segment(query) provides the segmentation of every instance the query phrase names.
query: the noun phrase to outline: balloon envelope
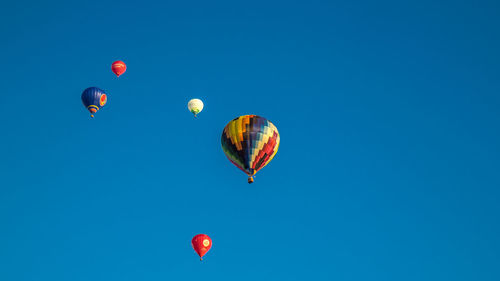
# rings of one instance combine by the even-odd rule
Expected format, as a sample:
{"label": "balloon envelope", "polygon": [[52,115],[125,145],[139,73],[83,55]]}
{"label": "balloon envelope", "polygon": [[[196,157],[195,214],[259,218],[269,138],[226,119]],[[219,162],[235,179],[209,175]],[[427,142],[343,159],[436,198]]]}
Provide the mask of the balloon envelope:
{"label": "balloon envelope", "polygon": [[193,237],[191,242],[192,246],[196,253],[200,256],[200,260],[202,260],[202,257],[209,251],[212,246],[212,241],[210,237],[208,235],[204,234],[198,234]]}
{"label": "balloon envelope", "polygon": [[126,64],[122,61],[118,60],[118,61],[113,62],[112,67],[111,66],[113,73],[114,73],[119,77],[121,75],[126,71]]}
{"label": "balloon envelope", "polygon": [[274,157],[278,150],[280,142],[280,137],[277,129],[271,122],[264,118],[256,115],[245,115],[234,119],[226,125],[222,133],[221,139],[222,149],[229,160],[249,176],[249,183],[253,182],[253,177],[258,171],[269,163]]}
{"label": "balloon envelope", "polygon": [[91,114],[91,117],[94,117],[94,113],[95,113],[100,109],[106,105],[107,101],[107,96],[105,92],[103,90],[96,87],[89,87],[83,91],[81,97],[83,104]]}
{"label": "balloon envelope", "polygon": [[188,103],[188,108],[195,116],[195,118],[197,114],[202,111],[204,106],[203,102],[199,99],[191,99]]}

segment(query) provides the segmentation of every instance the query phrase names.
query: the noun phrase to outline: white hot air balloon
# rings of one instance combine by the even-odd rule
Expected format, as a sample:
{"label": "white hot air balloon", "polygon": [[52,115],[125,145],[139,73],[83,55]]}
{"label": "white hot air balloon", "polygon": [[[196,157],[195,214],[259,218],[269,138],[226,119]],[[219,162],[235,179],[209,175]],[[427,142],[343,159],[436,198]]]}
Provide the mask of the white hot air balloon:
{"label": "white hot air balloon", "polygon": [[193,113],[196,118],[198,116],[196,115],[202,111],[204,106],[203,102],[199,99],[191,99],[188,103],[188,109]]}

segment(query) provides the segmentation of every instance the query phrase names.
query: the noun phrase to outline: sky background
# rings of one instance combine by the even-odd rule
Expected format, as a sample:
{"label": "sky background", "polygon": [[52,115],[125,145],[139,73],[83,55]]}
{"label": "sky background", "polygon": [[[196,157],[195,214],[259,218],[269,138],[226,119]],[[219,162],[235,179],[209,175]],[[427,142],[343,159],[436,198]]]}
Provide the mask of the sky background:
{"label": "sky background", "polygon": [[[0,280],[13,281],[302,280],[421,280],[500,280],[500,54],[500,5],[498,1],[227,1],[17,1],[3,2],[0,11]],[[243,114],[258,114],[271,120],[280,131],[281,145],[275,159],[257,174],[253,185],[247,185],[247,177],[227,160],[220,146],[220,135],[227,122]],[[80,100],[81,92],[90,85],[100,87],[108,93],[108,103],[92,120]],[[209,234],[214,245],[201,264],[191,247],[190,240],[197,233]],[[190,98],[202,98],[206,107],[196,120],[186,108]],[[118,79],[109,69],[114,60],[124,60],[129,69]]]}

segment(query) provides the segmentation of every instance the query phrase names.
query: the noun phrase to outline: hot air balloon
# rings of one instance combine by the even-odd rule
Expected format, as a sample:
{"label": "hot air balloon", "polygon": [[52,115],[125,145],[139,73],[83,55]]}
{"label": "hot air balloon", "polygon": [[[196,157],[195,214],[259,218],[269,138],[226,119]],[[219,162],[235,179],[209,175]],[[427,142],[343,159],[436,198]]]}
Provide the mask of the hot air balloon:
{"label": "hot air balloon", "polygon": [[200,261],[201,261],[204,255],[209,251],[212,246],[212,241],[210,237],[208,235],[204,234],[199,234],[194,236],[191,242],[192,246],[195,251],[200,257]]}
{"label": "hot air balloon", "polygon": [[91,87],[84,90],[81,97],[84,106],[88,109],[91,114],[92,119],[93,118],[95,113],[100,109],[106,105],[107,101],[107,96],[105,92],[103,90],[96,87]]}
{"label": "hot air balloon", "polygon": [[199,99],[191,99],[188,103],[188,109],[193,113],[196,118],[197,116],[197,114],[202,111],[204,106],[203,102]]}
{"label": "hot air balloon", "polygon": [[221,141],[223,151],[229,160],[249,176],[248,183],[252,183],[254,181],[253,177],[257,172],[271,161],[277,152],[280,142],[280,137],[277,128],[271,122],[264,118],[256,115],[245,115],[234,119],[227,124],[222,132]]}
{"label": "hot air balloon", "polygon": [[126,70],[126,64],[122,61],[119,60],[112,63],[112,65],[111,70],[112,68],[113,74],[114,72],[117,76],[118,77],[123,74]]}

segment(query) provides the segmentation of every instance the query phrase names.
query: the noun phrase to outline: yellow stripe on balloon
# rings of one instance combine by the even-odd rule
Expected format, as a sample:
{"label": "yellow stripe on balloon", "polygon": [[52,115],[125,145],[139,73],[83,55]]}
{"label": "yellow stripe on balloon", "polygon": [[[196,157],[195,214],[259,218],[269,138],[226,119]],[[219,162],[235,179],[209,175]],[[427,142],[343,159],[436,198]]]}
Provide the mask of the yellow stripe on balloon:
{"label": "yellow stripe on balloon", "polygon": [[234,120],[230,122],[229,130],[230,132],[230,138],[232,142],[236,147],[237,150],[241,150],[241,146],[238,141],[237,136],[236,120]]}
{"label": "yellow stripe on balloon", "polygon": [[246,130],[245,124],[249,123],[249,119],[247,118],[238,118],[238,122],[237,126],[238,132],[238,139],[241,145],[244,139],[243,134]]}

